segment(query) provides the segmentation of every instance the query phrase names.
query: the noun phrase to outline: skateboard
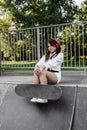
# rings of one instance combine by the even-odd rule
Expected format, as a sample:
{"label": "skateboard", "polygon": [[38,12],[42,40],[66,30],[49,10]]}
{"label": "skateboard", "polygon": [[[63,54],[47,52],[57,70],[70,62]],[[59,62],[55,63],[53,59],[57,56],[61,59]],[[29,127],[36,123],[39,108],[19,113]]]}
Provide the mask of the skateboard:
{"label": "skateboard", "polygon": [[60,98],[62,94],[62,90],[59,86],[53,85],[44,85],[38,84],[40,85],[34,84],[19,84],[15,87],[15,91],[17,95],[25,97],[31,98],[35,97],[33,98],[39,98],[51,100],[56,100]]}

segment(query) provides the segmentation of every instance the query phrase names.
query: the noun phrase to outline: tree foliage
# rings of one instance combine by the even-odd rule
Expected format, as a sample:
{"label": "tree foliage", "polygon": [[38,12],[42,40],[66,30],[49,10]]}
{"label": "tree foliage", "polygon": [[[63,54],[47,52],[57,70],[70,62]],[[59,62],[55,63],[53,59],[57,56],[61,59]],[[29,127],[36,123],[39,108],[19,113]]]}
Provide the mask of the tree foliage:
{"label": "tree foliage", "polygon": [[81,5],[80,11],[78,15],[77,16],[78,20],[83,21],[87,21],[87,0],[85,0]]}
{"label": "tree foliage", "polygon": [[5,11],[8,10],[11,12],[13,17],[12,16],[12,21],[14,21],[17,28],[21,27],[28,28],[26,27],[36,26],[37,24],[42,25],[46,25],[62,23],[71,22],[75,19],[75,16],[78,12],[79,11],[77,5],[75,5],[73,0],[45,0],[47,1],[41,0],[7,0],[3,0],[4,2],[2,3],[1,1],[0,6],[1,4]]}

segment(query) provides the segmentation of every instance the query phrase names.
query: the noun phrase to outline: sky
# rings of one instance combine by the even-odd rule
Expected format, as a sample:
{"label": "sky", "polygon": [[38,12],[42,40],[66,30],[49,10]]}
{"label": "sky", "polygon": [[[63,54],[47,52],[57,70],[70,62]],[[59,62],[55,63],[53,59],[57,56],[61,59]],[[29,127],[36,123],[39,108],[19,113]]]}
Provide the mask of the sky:
{"label": "sky", "polygon": [[76,4],[80,7],[80,4],[85,0],[75,0]]}

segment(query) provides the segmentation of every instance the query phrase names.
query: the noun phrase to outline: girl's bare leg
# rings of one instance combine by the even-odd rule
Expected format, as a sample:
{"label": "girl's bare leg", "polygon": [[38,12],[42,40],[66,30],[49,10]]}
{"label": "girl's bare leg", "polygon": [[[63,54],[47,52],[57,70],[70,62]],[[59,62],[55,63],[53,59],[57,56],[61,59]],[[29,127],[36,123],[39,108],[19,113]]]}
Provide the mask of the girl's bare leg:
{"label": "girl's bare leg", "polygon": [[40,80],[38,76],[34,73],[34,84],[40,84]]}
{"label": "girl's bare leg", "polygon": [[48,83],[52,84],[56,84],[57,82],[57,78],[55,74],[49,71],[43,70],[45,71],[42,71],[39,78],[40,78],[40,83],[43,84],[48,84]]}
{"label": "girl's bare leg", "polygon": [[[44,85],[49,83],[56,84],[57,82],[57,78],[55,74],[51,72],[47,71],[43,70],[45,71],[43,71],[37,76],[34,72],[34,83],[37,84],[44,84]],[[49,101],[47,99],[43,99],[39,98],[40,99],[32,98],[31,101],[34,102],[39,102],[46,103]]]}

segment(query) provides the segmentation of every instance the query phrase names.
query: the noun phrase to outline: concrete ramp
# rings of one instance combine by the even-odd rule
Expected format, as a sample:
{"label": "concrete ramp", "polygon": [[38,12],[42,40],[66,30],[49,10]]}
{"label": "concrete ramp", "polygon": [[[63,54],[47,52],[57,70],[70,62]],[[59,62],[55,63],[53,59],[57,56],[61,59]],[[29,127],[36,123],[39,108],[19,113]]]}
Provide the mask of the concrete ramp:
{"label": "concrete ramp", "polygon": [[12,87],[10,86],[8,90],[1,106],[0,113],[0,130],[71,130],[71,128],[74,112],[75,102],[76,92],[76,88],[74,87],[63,87],[63,92],[62,96],[59,100],[55,101],[50,101],[46,104],[37,104],[31,103],[30,104],[29,99],[26,99],[15,94],[14,87]]}
{"label": "concrete ramp", "polygon": [[85,87],[79,87],[77,92],[77,96],[76,105],[74,117],[73,123],[73,127],[72,130],[87,130],[87,88]]}

